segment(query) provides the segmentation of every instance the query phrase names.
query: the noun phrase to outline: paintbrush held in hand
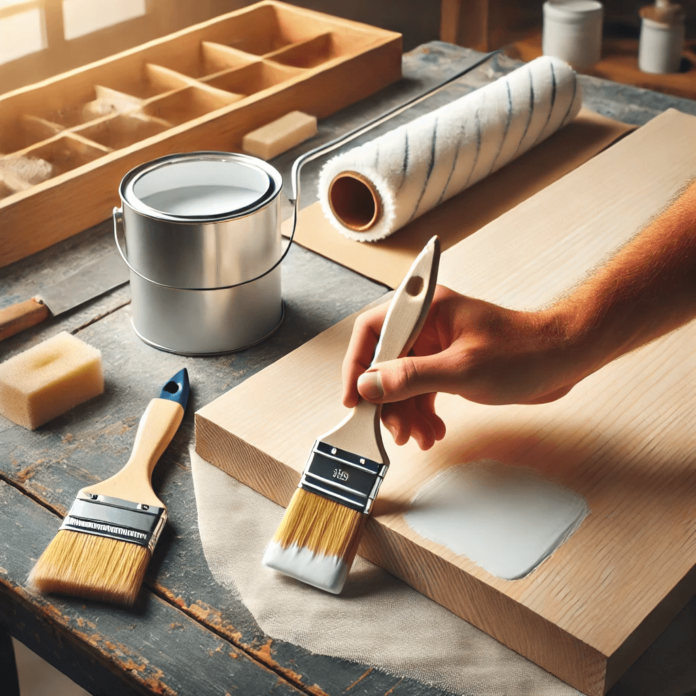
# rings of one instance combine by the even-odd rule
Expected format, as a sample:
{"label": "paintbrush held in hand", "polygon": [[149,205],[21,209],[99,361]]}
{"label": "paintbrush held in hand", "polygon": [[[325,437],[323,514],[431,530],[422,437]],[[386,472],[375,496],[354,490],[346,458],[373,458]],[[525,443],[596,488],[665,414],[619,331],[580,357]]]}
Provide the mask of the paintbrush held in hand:
{"label": "paintbrush held in hand", "polygon": [[[315,442],[300,481],[281,523],[263,557],[264,564],[308,584],[335,594],[340,593],[358,548],[363,528],[389,464],[382,440],[380,428],[381,405],[362,400],[342,422]],[[407,275],[393,296],[373,359],[373,364],[398,358],[409,351],[419,334],[429,310],[436,284],[440,252],[439,240],[434,236],[415,261]]]}
{"label": "paintbrush held in hand", "polygon": [[188,373],[184,368],[165,384],[159,397],[150,402],[139,424],[131,457],[121,471],[105,481],[80,490],[59,531],[39,559],[29,577],[29,582],[42,592],[70,595],[132,606],[141,587],[150,558],[166,521],[166,508],[152,490],[151,477],[154,467],[175,434],[184,415],[189,393]]}

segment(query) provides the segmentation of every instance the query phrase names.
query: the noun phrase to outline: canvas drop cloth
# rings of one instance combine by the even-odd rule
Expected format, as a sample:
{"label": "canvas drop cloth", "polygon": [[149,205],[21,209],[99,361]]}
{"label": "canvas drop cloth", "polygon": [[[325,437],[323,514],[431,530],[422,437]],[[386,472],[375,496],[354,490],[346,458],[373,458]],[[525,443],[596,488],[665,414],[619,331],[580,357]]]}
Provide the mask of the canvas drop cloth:
{"label": "canvas drop cloth", "polygon": [[[264,632],[272,638],[296,644],[312,652],[350,660],[379,669],[398,678],[411,678],[463,696],[577,696],[581,693],[366,560],[357,557],[342,595],[330,595],[285,577],[261,565],[261,557],[285,510],[199,457],[192,449],[191,461],[203,550],[214,579],[242,601]],[[695,597],[609,692],[608,696],[694,696],[696,692],[696,601]]]}
{"label": "canvas drop cloth", "polygon": [[338,596],[330,595],[285,577],[260,564],[263,553],[285,510],[206,462],[191,449],[191,458],[201,538],[206,559],[216,581],[240,598],[264,632],[273,638],[296,644],[312,652],[346,659],[380,669],[397,677],[410,677],[452,692],[472,696],[579,696],[579,692],[368,561],[357,557],[343,593]]}

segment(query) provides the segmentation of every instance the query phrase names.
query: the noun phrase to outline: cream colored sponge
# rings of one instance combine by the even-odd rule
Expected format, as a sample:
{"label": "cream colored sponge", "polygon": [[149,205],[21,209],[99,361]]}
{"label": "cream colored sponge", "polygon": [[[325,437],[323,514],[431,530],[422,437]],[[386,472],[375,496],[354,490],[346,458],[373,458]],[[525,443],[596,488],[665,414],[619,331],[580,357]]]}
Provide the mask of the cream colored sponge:
{"label": "cream colored sponge", "polygon": [[0,364],[0,414],[31,431],[75,406],[104,392],[104,384],[100,351],[66,332],[62,332],[48,340]]}
{"label": "cream colored sponge", "polygon": [[317,121],[316,117],[298,111],[294,111],[245,135],[242,146],[244,151],[249,154],[268,161],[317,134]]}

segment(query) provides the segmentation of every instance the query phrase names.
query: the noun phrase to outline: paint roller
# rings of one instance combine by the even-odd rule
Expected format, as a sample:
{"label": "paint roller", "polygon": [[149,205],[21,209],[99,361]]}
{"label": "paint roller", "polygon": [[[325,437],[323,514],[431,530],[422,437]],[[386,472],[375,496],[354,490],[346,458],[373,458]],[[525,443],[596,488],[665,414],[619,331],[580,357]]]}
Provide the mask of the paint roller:
{"label": "paint roller", "polygon": [[380,137],[332,158],[322,168],[319,183],[319,196],[323,211],[334,227],[346,236],[357,241],[375,241],[385,238],[413,220],[499,169],[548,137],[575,117],[581,106],[581,91],[575,72],[563,60],[545,56],[528,63],[504,77]]}

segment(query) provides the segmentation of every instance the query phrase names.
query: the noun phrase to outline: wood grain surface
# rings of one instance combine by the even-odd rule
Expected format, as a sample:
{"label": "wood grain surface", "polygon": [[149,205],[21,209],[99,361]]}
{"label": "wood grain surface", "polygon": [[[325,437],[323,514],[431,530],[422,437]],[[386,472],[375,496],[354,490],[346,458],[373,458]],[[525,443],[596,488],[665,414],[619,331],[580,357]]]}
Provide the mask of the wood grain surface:
{"label": "wood grain surface", "polygon": [[[448,426],[448,437],[427,454],[410,445],[399,449],[384,437],[391,464],[359,552],[587,694],[600,696],[658,635],[696,590],[696,515],[696,435],[691,425],[695,411],[696,325],[692,323],[600,370],[558,402],[539,406],[480,406],[449,395],[438,396],[438,408]],[[439,281],[460,292],[517,309],[541,307],[577,283],[643,227],[695,175],[696,119],[670,110],[443,254]],[[406,524],[402,514],[421,485],[445,467],[481,459],[495,459],[514,466],[527,466],[583,495],[591,512],[572,538],[526,578],[509,582],[494,577],[469,560],[416,535]],[[349,318],[197,412],[197,451],[208,460],[282,505],[287,505],[315,436],[342,418],[340,368],[354,318]]]}
{"label": "wood grain surface", "polygon": [[[41,653],[41,638],[35,641],[26,638],[30,627],[45,641],[51,641],[55,649],[46,658],[54,664],[59,661],[62,670],[94,694],[111,694],[115,696],[156,693],[166,696],[189,693],[223,693],[234,690],[235,684],[249,693],[299,694],[297,690],[269,670],[259,670],[257,663],[229,642],[149,591],[142,592],[136,609],[133,613],[77,599],[48,598],[25,586],[24,581],[37,557],[57,532],[60,525],[59,518],[6,483],[0,481],[0,521],[4,535],[0,543],[0,622],[6,625],[21,624],[23,642]],[[150,636],[137,652],[127,645],[129,633],[145,613],[152,618],[158,615],[163,630]],[[77,655],[72,646],[74,633],[78,633],[92,646],[88,654]],[[195,686],[191,682],[191,663],[203,661],[207,668],[199,674]],[[125,683],[118,677],[115,668],[118,664],[127,676]],[[11,601],[12,595],[18,595],[19,601]]]}

